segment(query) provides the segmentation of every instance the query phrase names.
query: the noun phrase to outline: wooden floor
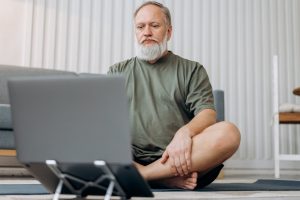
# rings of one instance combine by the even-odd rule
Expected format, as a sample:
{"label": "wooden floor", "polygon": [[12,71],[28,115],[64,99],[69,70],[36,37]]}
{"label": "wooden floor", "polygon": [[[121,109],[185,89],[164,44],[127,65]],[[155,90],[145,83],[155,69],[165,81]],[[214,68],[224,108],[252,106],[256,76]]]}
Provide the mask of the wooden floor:
{"label": "wooden floor", "polygon": [[[218,199],[242,200],[299,200],[300,194],[299,192],[272,192],[274,193],[268,192],[244,192],[240,193],[234,192],[219,192],[215,193],[209,192],[202,193],[196,192],[176,192],[176,194],[169,192],[162,193],[155,193],[155,198],[132,198],[132,200],[186,200],[214,200]],[[0,200],[51,200],[53,196],[49,195],[44,195],[34,196],[31,195],[27,196],[0,196]],[[74,200],[78,200],[78,198],[70,197],[66,197],[64,196],[59,199],[62,200],[68,200],[70,199]],[[85,199],[94,200],[99,200],[104,198],[102,197],[90,197]],[[114,197],[111,199],[120,199]]]}
{"label": "wooden floor", "polygon": [[[134,200],[151,200],[149,199],[158,200],[177,200],[181,199],[202,200],[206,199],[210,200],[214,199],[239,200],[256,200],[260,199],[267,200],[300,200],[300,191],[275,191],[270,192],[266,191],[246,191],[216,192],[198,192],[189,191],[185,192],[154,192],[155,198],[131,198]],[[254,176],[244,175],[232,176],[228,177],[225,172],[225,178],[217,180],[214,182],[227,183],[232,183],[236,182],[241,183],[248,183],[255,182],[259,178],[271,178],[273,177],[260,175]],[[48,200],[52,199],[52,195],[9,195],[5,196],[0,196],[0,200]],[[13,178],[5,177],[0,179],[0,183],[4,184],[25,183],[39,183],[31,178]],[[61,196],[60,200],[74,199],[72,200],[79,199],[72,196]],[[286,177],[282,177],[282,179],[295,179],[300,180],[298,176],[290,176]],[[91,200],[98,199],[105,199],[102,197],[96,197],[95,196],[86,198]],[[111,199],[120,199],[115,197]]]}

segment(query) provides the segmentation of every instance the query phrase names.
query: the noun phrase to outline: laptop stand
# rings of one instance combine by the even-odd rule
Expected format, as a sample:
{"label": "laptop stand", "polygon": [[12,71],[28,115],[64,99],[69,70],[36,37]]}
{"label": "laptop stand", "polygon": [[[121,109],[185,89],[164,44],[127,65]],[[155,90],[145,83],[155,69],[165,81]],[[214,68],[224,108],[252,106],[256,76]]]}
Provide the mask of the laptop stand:
{"label": "laptop stand", "polygon": [[[96,160],[94,163],[95,166],[100,168],[106,173],[102,175],[101,175],[94,181],[87,181],[73,176],[69,174],[62,172],[58,167],[58,163],[54,160],[46,160],[46,164],[51,170],[58,178],[59,182],[56,188],[55,193],[52,200],[59,200],[59,197],[61,193],[63,186],[64,186],[73,194],[80,198],[85,197],[84,193],[83,193],[87,188],[91,187],[98,188],[105,191],[106,189],[106,193],[104,199],[104,200],[108,200],[110,199],[115,187],[115,192],[118,197],[119,195],[122,200],[123,200],[127,199],[126,194],[123,190],[113,174],[107,165],[105,161]],[[82,186],[78,189],[74,187],[71,183],[72,182],[80,183]],[[105,180],[109,180],[110,182],[108,187],[107,188],[101,185]]]}

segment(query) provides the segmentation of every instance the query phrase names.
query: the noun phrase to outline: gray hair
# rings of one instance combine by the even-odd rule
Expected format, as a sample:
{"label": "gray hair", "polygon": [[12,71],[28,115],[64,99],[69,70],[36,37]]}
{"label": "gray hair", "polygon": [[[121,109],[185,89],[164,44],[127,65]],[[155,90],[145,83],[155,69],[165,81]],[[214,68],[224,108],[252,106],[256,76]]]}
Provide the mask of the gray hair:
{"label": "gray hair", "polygon": [[171,16],[168,8],[166,7],[162,4],[158,2],[154,1],[148,1],[144,3],[138,7],[134,13],[134,18],[135,18],[137,14],[140,10],[142,8],[145,6],[149,5],[153,5],[159,7],[161,10],[165,15],[166,20],[166,24],[171,26],[172,25],[171,20]]}

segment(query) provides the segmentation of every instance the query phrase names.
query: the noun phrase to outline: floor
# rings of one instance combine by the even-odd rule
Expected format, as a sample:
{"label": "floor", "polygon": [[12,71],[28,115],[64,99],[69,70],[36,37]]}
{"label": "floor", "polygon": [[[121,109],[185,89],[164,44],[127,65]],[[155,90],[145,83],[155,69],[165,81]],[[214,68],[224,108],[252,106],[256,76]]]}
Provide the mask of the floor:
{"label": "floor", "polygon": [[[181,199],[202,200],[206,199],[211,200],[216,199],[220,200],[222,199],[245,200],[256,200],[260,199],[265,200],[300,200],[300,191],[278,191],[274,192],[254,191],[247,192],[243,191],[223,192],[197,192],[189,191],[187,192],[155,192],[153,200],[172,200]],[[257,174],[247,174],[249,175],[241,174],[229,175],[225,173],[225,178],[216,180],[215,182],[225,183],[249,183],[254,182],[258,179],[269,179],[274,177],[269,172]],[[52,195],[11,195],[7,196],[0,196],[0,200],[48,200],[52,199]],[[16,178],[6,177],[0,178],[0,183],[4,183],[8,184],[13,183],[38,183],[37,181],[27,177],[27,178],[21,177],[23,178],[14,177]],[[281,179],[296,180],[300,180],[300,175],[287,174],[282,176]],[[60,200],[74,199],[72,200],[78,199],[73,196],[61,196]],[[102,197],[94,197],[96,196],[87,198],[88,199],[105,199]],[[153,198],[133,198],[131,199],[138,200],[152,199]],[[115,197],[112,199],[120,199]]]}

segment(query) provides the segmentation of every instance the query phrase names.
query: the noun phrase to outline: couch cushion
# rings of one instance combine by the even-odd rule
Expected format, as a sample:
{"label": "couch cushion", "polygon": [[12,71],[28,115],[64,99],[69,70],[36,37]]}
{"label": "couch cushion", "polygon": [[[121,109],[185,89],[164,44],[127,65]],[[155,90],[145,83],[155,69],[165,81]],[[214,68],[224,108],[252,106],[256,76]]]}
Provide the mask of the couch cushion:
{"label": "couch cushion", "polygon": [[10,130],[12,129],[12,125],[11,114],[10,105],[8,104],[0,104],[0,130],[2,129],[6,130]]}
{"label": "couch cushion", "polygon": [[14,140],[13,131],[4,130],[0,130],[0,148],[3,149],[15,149],[15,145]]}
{"label": "couch cushion", "polygon": [[224,121],[225,117],[224,104],[224,91],[222,90],[215,90],[213,91],[215,106],[217,114],[217,122]]}
{"label": "couch cushion", "polygon": [[13,77],[26,76],[33,76],[62,75],[72,75],[76,76],[76,73],[72,72],[53,70],[38,68],[20,67],[14,66],[0,65],[0,104],[9,104],[9,100],[7,86],[7,80]]}

